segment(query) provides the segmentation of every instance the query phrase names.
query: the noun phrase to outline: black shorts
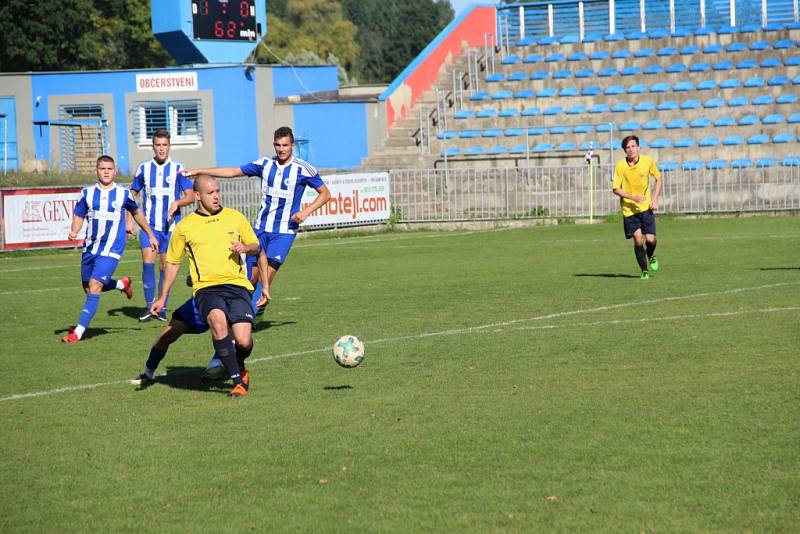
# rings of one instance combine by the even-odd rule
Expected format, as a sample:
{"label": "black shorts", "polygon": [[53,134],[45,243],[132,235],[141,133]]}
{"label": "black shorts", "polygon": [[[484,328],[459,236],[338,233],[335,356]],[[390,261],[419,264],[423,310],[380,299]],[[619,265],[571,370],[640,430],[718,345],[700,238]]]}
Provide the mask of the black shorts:
{"label": "black shorts", "polygon": [[625,237],[628,239],[632,238],[637,229],[641,229],[642,233],[654,235],[656,234],[656,224],[655,217],[651,209],[643,212],[637,213],[623,218],[623,222]]}
{"label": "black shorts", "polygon": [[254,315],[251,300],[251,294],[246,288],[235,285],[226,284],[208,287],[198,290],[194,297],[197,308],[201,319],[206,321],[210,312],[215,309],[219,309],[225,313],[229,324],[248,322],[254,325]]}

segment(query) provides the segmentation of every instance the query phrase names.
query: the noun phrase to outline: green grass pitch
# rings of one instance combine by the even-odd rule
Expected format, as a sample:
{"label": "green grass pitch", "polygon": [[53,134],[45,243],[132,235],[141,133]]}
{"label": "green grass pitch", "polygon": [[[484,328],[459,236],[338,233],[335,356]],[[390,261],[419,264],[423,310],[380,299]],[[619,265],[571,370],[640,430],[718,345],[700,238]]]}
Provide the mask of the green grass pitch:
{"label": "green grass pitch", "polygon": [[[800,510],[800,221],[792,216],[701,220],[660,219],[658,254],[662,268],[648,281],[639,280],[631,243],[623,238],[621,223],[475,231],[385,233],[299,240],[272,289],[273,301],[255,335],[251,396],[236,401],[226,397],[229,386],[205,386],[198,378],[212,351],[209,335],[186,336],[173,346],[162,365],[158,384],[140,392],[126,382],[139,373],[162,323],[135,320],[142,309],[140,254],[132,242],[116,274],[135,277],[134,301],[117,292],[106,293],[86,338],[78,345],[63,345],[58,338],[75,322],[82,302],[77,251],[0,256],[1,354],[0,532],[108,531],[475,532],[796,532]],[[365,364],[353,370],[333,363],[329,347],[342,334],[357,334],[366,344]],[[178,305],[189,295],[187,287],[175,287],[170,303]]]}

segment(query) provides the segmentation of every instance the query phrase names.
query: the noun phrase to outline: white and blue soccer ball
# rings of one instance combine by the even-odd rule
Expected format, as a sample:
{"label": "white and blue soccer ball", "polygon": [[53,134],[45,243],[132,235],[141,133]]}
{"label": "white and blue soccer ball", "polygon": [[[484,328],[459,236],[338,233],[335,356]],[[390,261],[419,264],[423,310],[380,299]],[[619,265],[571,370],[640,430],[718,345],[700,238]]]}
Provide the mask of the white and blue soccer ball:
{"label": "white and blue soccer ball", "polygon": [[336,363],[342,367],[351,368],[355,367],[362,363],[364,356],[364,344],[356,336],[350,335],[345,335],[337,340],[333,347],[333,357]]}

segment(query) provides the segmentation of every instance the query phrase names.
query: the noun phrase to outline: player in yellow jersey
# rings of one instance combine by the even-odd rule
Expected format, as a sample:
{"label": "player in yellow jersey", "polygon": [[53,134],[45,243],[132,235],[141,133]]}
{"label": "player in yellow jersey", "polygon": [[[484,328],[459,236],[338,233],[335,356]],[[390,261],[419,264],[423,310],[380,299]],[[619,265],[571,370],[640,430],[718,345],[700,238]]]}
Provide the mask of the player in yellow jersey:
{"label": "player in yellow jersey", "polygon": [[153,302],[150,312],[156,315],[161,311],[170,289],[175,281],[184,255],[188,256],[195,303],[201,318],[207,322],[212,333],[213,345],[235,383],[230,395],[234,397],[247,396],[249,388],[249,373],[243,366],[253,347],[252,332],[254,317],[251,301],[252,286],[246,275],[246,268],[241,254],[257,255],[263,287],[259,304],[264,304],[269,298],[266,256],[259,253],[259,241],[244,215],[233,209],[222,207],[220,203],[220,188],[217,179],[207,175],[198,175],[193,186],[199,205],[196,211],[179,222],[173,231],[166,257],[165,277],[159,298]]}
{"label": "player in yellow jersey", "polygon": [[[641,279],[650,279],[650,271],[658,271],[659,263],[654,254],[657,242],[656,237],[656,223],[654,214],[658,209],[659,195],[662,187],[661,174],[653,158],[640,154],[639,137],[633,135],[623,138],[621,145],[627,155],[616,163],[612,187],[613,193],[620,197],[626,239],[633,238],[635,255],[642,272]],[[651,196],[650,183],[650,176],[654,177],[655,183]]]}

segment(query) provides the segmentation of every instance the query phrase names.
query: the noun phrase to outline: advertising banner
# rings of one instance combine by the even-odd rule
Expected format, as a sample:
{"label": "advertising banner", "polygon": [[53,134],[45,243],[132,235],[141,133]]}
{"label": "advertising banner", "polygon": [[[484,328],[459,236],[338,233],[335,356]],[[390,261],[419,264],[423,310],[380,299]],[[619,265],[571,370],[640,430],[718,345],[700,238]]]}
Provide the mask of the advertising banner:
{"label": "advertising banner", "polygon": [[[387,172],[367,173],[341,174],[322,176],[331,193],[331,201],[308,217],[303,225],[312,227],[353,225],[387,221],[390,216],[390,193],[389,176]],[[316,191],[307,187],[301,203],[302,208],[312,203],[317,196]]]}
{"label": "advertising banner", "polygon": [[78,247],[82,241],[69,241],[68,239],[74,208],[80,197],[81,187],[68,187],[66,188],[55,188],[0,190],[2,207],[3,250],[65,246]]}

